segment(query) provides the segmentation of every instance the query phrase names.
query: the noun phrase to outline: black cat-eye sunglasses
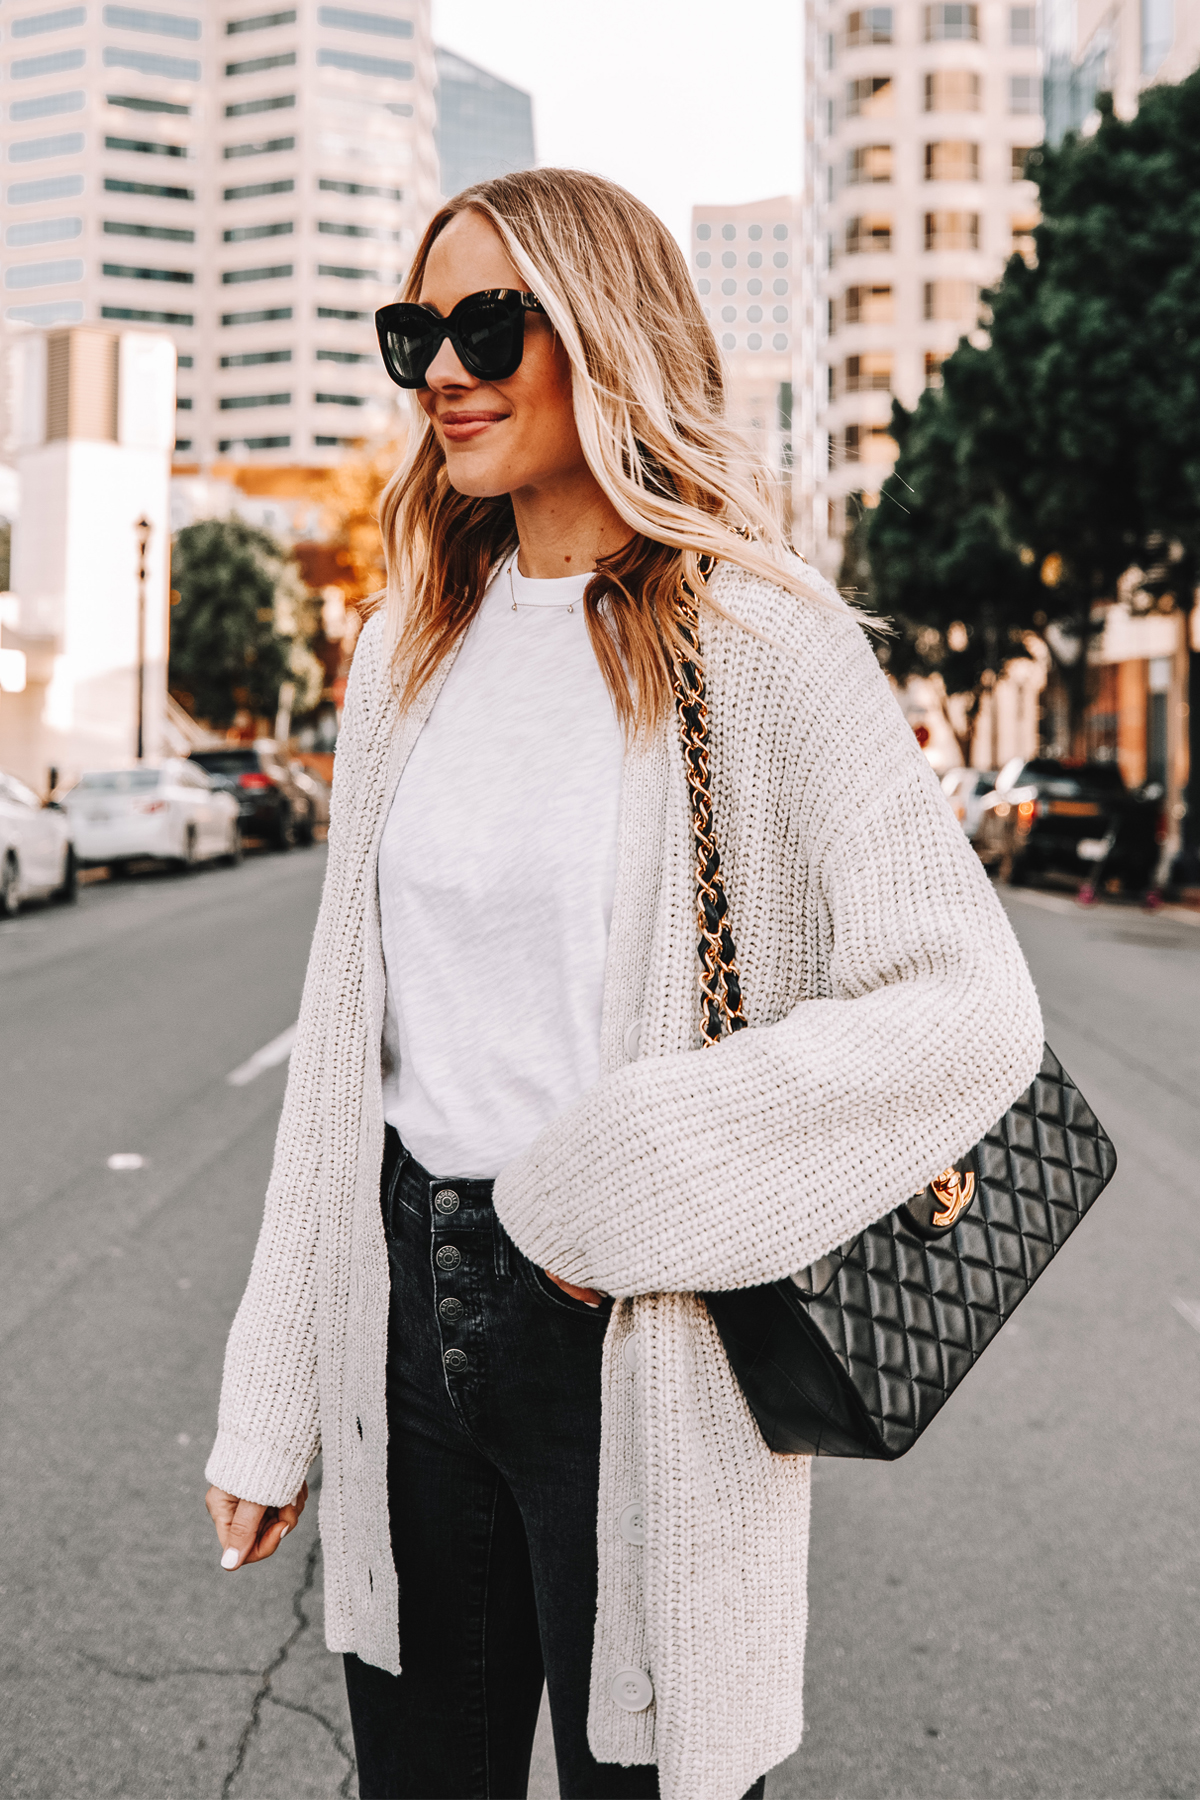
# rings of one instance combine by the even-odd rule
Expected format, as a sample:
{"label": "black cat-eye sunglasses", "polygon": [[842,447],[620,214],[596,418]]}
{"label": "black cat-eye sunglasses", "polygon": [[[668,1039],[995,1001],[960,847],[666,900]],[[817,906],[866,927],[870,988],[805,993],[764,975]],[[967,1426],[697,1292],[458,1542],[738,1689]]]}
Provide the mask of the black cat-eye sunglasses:
{"label": "black cat-eye sunglasses", "polygon": [[384,364],[391,379],[402,388],[417,389],[427,385],[427,371],[447,337],[464,368],[484,381],[498,381],[513,375],[521,363],[524,346],[524,314],[545,311],[533,293],[507,288],[477,292],[462,299],[446,319],[418,304],[399,302],[381,308],[375,314],[378,337]]}

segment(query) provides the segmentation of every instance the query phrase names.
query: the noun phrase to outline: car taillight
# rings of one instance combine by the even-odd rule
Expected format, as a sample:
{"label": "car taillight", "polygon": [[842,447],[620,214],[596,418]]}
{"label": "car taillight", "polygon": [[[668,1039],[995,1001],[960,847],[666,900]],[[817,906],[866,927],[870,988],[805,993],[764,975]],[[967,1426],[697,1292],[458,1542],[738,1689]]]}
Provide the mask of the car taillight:
{"label": "car taillight", "polygon": [[164,800],[145,800],[133,802],[134,809],[145,814],[153,814],[167,809],[168,803]]}
{"label": "car taillight", "polygon": [[269,789],[274,785],[266,775],[260,772],[246,772],[239,775],[237,785],[242,788],[258,790]]}

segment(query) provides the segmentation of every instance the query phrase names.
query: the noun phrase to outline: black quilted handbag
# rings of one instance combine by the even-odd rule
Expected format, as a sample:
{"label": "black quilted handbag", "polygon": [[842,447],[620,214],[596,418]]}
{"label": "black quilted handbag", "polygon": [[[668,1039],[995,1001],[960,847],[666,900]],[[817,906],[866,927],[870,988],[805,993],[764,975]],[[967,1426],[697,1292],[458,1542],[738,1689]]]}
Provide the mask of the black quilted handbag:
{"label": "black quilted handbag", "polygon": [[[1115,1173],[1116,1151],[1084,1099],[1048,1047],[1035,1081],[975,1148],[912,1199],[813,1265],[770,1286],[702,1295],[766,1445],[776,1453],[894,1459],[912,1447]],[[698,618],[690,596],[682,630],[693,655],[676,662],[675,696],[688,775],[697,853],[697,901],[702,971],[702,1033],[706,1046],[745,1026],[736,958],[712,821],[704,676],[698,653]]]}

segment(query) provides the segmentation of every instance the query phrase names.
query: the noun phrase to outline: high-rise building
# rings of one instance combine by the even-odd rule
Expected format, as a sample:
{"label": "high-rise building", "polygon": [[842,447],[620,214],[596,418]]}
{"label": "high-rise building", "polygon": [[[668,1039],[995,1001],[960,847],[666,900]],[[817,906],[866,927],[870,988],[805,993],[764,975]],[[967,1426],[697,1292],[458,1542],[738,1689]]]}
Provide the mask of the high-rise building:
{"label": "high-rise building", "polygon": [[428,0],[366,0],[363,6],[306,3],[260,12],[237,0],[172,0],[171,10],[96,2],[37,8],[36,3],[7,21],[4,68],[3,272],[5,329],[94,321],[163,327],[179,352],[177,461],[328,463],[343,443],[388,430],[396,401],[373,342],[372,312],[390,297],[437,197],[433,61]]}
{"label": "high-rise building", "polygon": [[437,78],[436,138],[442,193],[448,198],[470,185],[533,166],[536,161],[531,96],[450,51],[440,48],[435,51]]}
{"label": "high-rise building", "polygon": [[888,426],[893,394],[911,409],[924,387],[939,383],[941,363],[978,321],[980,291],[995,281],[1013,252],[1029,252],[1037,216],[1037,189],[1023,177],[1026,154],[1043,139],[1037,7],[1026,0],[893,0],[893,4],[862,7],[839,0],[809,0],[809,25],[815,52],[810,103],[817,117],[813,159],[818,347],[815,402],[823,507],[818,506],[818,561],[836,574],[846,525],[859,506],[873,504],[896,456]]}
{"label": "high-rise building", "polygon": [[812,435],[800,410],[804,402],[802,375],[804,241],[801,206],[795,197],[785,196],[743,204],[693,207],[690,252],[691,267],[706,317],[711,322],[726,363],[728,416],[777,473],[790,523],[797,525],[808,475],[801,456]]}
{"label": "high-rise building", "polygon": [[1136,110],[1138,93],[1150,82],[1176,82],[1190,74],[1200,60],[1200,7],[1195,0],[1043,0],[1042,31],[1045,62],[1044,87],[1047,138],[1056,144],[1068,130],[1084,128],[1100,91],[1112,91],[1117,114],[1127,118]]}

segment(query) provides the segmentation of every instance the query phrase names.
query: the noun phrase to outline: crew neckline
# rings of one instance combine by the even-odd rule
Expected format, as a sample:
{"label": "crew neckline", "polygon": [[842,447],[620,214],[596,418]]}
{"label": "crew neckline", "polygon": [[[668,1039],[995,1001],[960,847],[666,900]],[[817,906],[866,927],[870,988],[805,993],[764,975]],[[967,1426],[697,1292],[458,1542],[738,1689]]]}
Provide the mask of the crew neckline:
{"label": "crew neckline", "polygon": [[[551,578],[534,578],[525,576],[520,572],[517,561],[519,552],[514,552],[505,565],[498,585],[503,596],[511,601],[515,599],[518,607],[565,607],[579,604],[595,571],[590,570],[583,573]],[[510,576],[512,584],[511,597],[507,593]]]}

